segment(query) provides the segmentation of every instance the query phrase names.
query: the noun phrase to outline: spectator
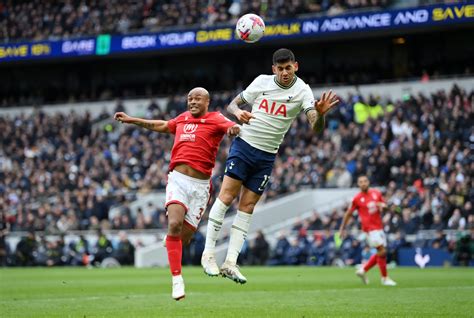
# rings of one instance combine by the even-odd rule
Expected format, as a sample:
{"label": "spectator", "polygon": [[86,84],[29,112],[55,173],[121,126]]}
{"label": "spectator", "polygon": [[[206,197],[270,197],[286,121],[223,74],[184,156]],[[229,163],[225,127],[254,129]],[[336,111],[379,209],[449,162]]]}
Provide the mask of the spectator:
{"label": "spectator", "polygon": [[456,244],[455,255],[455,259],[458,264],[462,266],[470,266],[470,262],[472,261],[472,254],[473,250],[472,249],[471,236],[467,234],[465,235],[464,235],[458,240]]}
{"label": "spectator", "polygon": [[98,237],[96,245],[93,252],[94,256],[93,261],[94,259],[94,264],[99,265],[103,260],[111,255],[113,251],[112,244],[105,234],[100,230],[98,230],[97,235]]}
{"label": "spectator", "polygon": [[89,244],[88,242],[83,235],[80,235],[78,240],[69,244],[69,264],[73,266],[82,266],[89,265]]}
{"label": "spectator", "polygon": [[[182,2],[174,0],[170,1],[140,1],[126,0],[119,3],[105,3],[87,0],[83,1],[63,2],[59,1],[49,2],[35,0],[29,3],[21,1],[12,2],[6,1],[2,7],[4,19],[0,21],[0,34],[5,41],[30,40],[38,41],[47,39],[54,40],[82,36],[93,36],[105,33],[113,34],[118,33],[124,34],[141,31],[160,31],[167,28],[173,28],[185,26],[211,26],[224,23],[235,23],[237,16],[247,12],[252,12],[260,15],[266,19],[288,18],[303,14],[327,10],[328,15],[342,14],[347,9],[359,8],[363,5],[354,5],[354,1],[348,0],[337,0],[332,2],[330,6],[328,1],[300,1],[296,2],[280,1],[270,1],[264,5],[254,1],[222,1],[204,2],[192,1]],[[363,1],[365,7],[379,7],[387,1]]]}
{"label": "spectator", "polygon": [[62,246],[60,245],[60,241],[55,241],[47,242],[47,255],[46,266],[49,266],[48,267],[61,265],[63,264],[62,255],[63,257],[62,250]]}
{"label": "spectator", "polygon": [[461,214],[460,208],[459,210],[458,208],[454,210],[453,215],[449,218],[448,223],[448,228],[451,229],[460,230],[464,230],[466,226],[466,220]]}
{"label": "spectator", "polygon": [[446,237],[441,229],[436,232],[436,237],[433,239],[431,243],[431,247],[435,249],[448,250],[448,240],[447,242]]}
{"label": "spectator", "polygon": [[310,265],[322,266],[327,264],[328,262],[326,256],[326,249],[324,245],[323,238],[319,237],[313,241],[310,248],[309,252],[309,256],[307,264]]}
{"label": "spectator", "polygon": [[260,229],[257,233],[257,236],[254,241],[251,249],[251,253],[253,257],[252,260],[252,264],[257,265],[265,265],[269,256],[269,245],[265,238],[264,234]]}
{"label": "spectator", "polygon": [[38,245],[34,231],[29,231],[27,235],[20,240],[16,248],[15,257],[15,262],[17,266],[35,266],[34,257],[34,253],[37,249]]}
{"label": "spectator", "polygon": [[119,241],[117,249],[114,254],[114,256],[121,265],[133,265],[134,263],[134,254],[135,248],[131,242],[128,239],[127,235],[125,231],[120,231],[119,234]]}

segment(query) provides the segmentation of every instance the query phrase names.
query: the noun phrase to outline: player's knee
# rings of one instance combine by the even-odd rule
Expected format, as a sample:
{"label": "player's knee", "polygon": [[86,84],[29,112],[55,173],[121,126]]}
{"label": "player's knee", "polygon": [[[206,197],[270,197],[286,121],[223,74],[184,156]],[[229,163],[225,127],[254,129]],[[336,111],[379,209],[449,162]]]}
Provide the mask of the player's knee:
{"label": "player's knee", "polygon": [[383,257],[387,256],[386,255],[386,250],[382,245],[382,247],[378,249],[378,251],[377,255]]}
{"label": "player's knee", "polygon": [[181,221],[177,220],[169,220],[168,223],[168,230],[169,234],[174,235],[178,235],[181,233],[183,224]]}
{"label": "player's knee", "polygon": [[239,205],[239,210],[243,212],[252,213],[253,213],[254,209],[256,205],[256,203],[252,202],[241,202]]}
{"label": "player's knee", "polygon": [[225,191],[221,191],[220,195],[219,193],[219,198],[224,204],[228,206],[231,205],[236,196],[233,192],[223,190]]}

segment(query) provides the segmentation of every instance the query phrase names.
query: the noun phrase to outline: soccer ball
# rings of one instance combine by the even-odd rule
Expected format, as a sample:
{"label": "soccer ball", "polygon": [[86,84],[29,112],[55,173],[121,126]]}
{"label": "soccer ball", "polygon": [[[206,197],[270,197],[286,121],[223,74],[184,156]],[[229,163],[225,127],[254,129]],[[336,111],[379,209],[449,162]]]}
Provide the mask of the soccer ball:
{"label": "soccer ball", "polygon": [[264,33],[265,29],[265,25],[263,19],[259,16],[255,14],[245,14],[237,20],[236,29],[236,33],[239,39],[240,39],[247,43],[252,43],[256,42],[261,39]]}

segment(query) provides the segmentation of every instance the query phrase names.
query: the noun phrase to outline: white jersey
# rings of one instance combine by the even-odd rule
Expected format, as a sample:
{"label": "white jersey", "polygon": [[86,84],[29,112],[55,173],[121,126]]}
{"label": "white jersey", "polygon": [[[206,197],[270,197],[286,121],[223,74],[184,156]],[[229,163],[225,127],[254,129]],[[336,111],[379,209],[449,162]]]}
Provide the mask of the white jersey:
{"label": "white jersey", "polygon": [[251,119],[249,125],[242,125],[239,136],[252,146],[265,152],[276,153],[292,123],[301,111],[305,111],[305,113],[314,108],[314,97],[311,88],[302,80],[295,76],[293,81],[287,88],[278,83],[275,75],[259,75],[240,95],[242,100],[252,106],[252,114],[256,117]]}

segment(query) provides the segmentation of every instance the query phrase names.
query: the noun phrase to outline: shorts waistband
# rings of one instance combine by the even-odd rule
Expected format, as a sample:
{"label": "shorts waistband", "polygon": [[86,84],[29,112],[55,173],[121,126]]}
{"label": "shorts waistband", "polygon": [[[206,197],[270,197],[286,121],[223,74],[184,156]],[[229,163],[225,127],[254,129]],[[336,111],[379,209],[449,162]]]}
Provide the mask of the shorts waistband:
{"label": "shorts waistband", "polygon": [[169,171],[169,175],[176,175],[177,177],[186,179],[190,181],[202,184],[208,184],[210,183],[210,179],[205,180],[192,177],[184,174],[175,170],[174,170],[170,172]]}

